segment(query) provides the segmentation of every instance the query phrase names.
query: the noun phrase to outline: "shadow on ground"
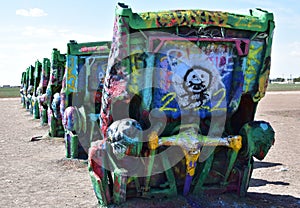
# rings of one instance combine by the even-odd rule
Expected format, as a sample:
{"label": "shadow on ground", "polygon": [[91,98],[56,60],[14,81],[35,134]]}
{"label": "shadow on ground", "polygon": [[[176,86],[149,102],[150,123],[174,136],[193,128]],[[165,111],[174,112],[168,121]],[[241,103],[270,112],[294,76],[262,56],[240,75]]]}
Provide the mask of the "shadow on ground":
{"label": "shadow on ground", "polygon": [[268,168],[277,166],[281,166],[283,164],[281,163],[277,163],[267,162],[259,161],[255,161],[253,166],[255,170],[256,169],[263,168]]}
{"label": "shadow on ground", "polygon": [[[276,195],[265,193],[259,193],[251,192],[245,197],[241,198],[234,194],[213,195],[189,196],[185,197],[181,196],[177,196],[176,198],[164,199],[143,199],[139,198],[129,199],[123,204],[119,205],[113,205],[107,207],[109,208],[134,208],[138,207],[157,208],[280,208],[278,207],[299,208],[300,206],[300,199],[292,196],[286,195]],[[95,206],[95,208],[99,206]]]}
{"label": "shadow on ground", "polygon": [[289,183],[288,183],[280,181],[269,181],[261,179],[257,179],[251,178],[250,185],[250,187],[256,187],[268,185],[268,184],[275,185],[287,186],[291,184]]}

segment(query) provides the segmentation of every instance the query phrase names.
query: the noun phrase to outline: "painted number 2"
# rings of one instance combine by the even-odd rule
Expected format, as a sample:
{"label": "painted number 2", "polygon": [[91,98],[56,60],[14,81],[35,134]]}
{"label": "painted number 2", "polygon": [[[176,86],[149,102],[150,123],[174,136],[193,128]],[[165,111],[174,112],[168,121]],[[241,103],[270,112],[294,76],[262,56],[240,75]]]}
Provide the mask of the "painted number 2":
{"label": "painted number 2", "polygon": [[171,111],[176,112],[177,110],[177,108],[173,108],[167,107],[170,103],[171,102],[175,99],[176,95],[176,93],[175,92],[171,92],[167,94],[162,98],[162,102],[166,101],[165,102],[163,106],[159,108],[159,111]]}
{"label": "painted number 2", "polygon": [[[221,97],[216,104],[216,105],[211,108],[207,106],[198,106],[200,107],[193,109],[196,111],[200,110],[201,109],[205,109],[209,111],[210,112],[219,110],[222,111],[226,111],[226,107],[222,108],[221,109],[221,105],[224,100],[226,96],[226,90],[222,88],[213,94],[213,96],[217,96],[221,94]],[[167,94],[160,100],[165,103],[163,105],[163,106],[159,108],[159,111],[169,111],[176,112],[179,110],[176,108],[172,107],[168,107],[168,105],[176,98],[176,94],[175,92],[171,92]]]}

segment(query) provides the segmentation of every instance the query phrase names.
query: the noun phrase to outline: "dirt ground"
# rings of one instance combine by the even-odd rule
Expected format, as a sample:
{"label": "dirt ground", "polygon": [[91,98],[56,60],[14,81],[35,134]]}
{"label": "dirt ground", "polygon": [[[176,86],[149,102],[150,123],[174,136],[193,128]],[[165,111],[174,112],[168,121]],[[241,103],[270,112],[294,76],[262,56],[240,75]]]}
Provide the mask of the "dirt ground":
{"label": "dirt ground", "polygon": [[[33,136],[43,136],[47,131],[48,127],[41,127],[39,121],[35,120],[21,105],[20,98],[0,99],[0,174],[0,207],[97,207],[97,202],[88,173],[86,163],[77,160],[73,161],[64,159],[64,144],[62,139],[35,141],[37,142],[29,142]],[[216,196],[204,196],[200,198],[189,197],[185,198],[181,197],[161,201],[157,200],[153,201],[139,199],[130,201],[121,207],[243,207],[300,207],[300,92],[271,92],[260,102],[256,116],[256,120],[264,120],[270,122],[276,133],[276,141],[266,158],[262,161],[256,161],[247,197],[239,198],[233,194],[228,194]]]}

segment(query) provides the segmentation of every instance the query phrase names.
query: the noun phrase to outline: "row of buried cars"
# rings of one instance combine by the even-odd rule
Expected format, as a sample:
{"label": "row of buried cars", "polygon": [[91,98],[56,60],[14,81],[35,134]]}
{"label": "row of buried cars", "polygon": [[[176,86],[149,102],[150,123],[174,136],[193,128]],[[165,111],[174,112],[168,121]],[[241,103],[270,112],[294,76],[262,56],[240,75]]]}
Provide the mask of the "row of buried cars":
{"label": "row of buried cars", "polygon": [[125,202],[130,197],[158,198],[173,197],[180,194],[185,196],[206,193],[236,192],[240,196],[245,196],[252,173],[254,157],[260,160],[264,158],[274,142],[274,130],[267,121],[254,121],[256,109],[260,100],[264,97],[270,71],[272,38],[274,29],[273,14],[261,9],[250,10],[249,16],[218,11],[194,10],[181,10],[156,12],[134,13],[129,6],[119,3],[116,8],[112,42],[77,43],[73,40],[68,45],[67,54],[62,54],[54,48],[50,60],[45,58],[42,63],[38,61],[22,74],[22,103],[35,117],[41,119],[42,124],[48,123],[50,137],[64,136],[66,145],[66,157],[88,159],[88,169],[98,202],[102,205]]}
{"label": "row of buried cars", "polygon": [[[111,42],[96,42],[78,43],[72,39],[67,45],[67,54],[63,54],[56,48],[52,49],[51,59],[43,58],[42,62],[37,60],[34,66],[30,66],[22,73],[20,94],[23,107],[27,109],[32,114],[35,119],[40,119],[42,125],[49,125],[48,137],[66,137],[66,157],[86,159],[90,141],[94,138],[99,138],[100,134],[96,135],[95,126],[92,130],[88,127],[100,124],[98,120],[100,109],[102,87],[105,73],[110,46]],[[89,142],[78,141],[78,134],[83,133],[85,137],[91,138]],[[98,124],[93,123],[98,121]]]}

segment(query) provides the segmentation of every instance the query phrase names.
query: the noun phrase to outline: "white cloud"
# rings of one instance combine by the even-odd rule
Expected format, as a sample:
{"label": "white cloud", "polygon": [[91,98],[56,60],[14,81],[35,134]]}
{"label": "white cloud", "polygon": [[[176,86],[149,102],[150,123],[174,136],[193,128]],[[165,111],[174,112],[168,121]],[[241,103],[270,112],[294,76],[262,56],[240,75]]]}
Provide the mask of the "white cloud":
{"label": "white cloud", "polygon": [[16,15],[31,17],[38,17],[45,16],[49,15],[43,10],[38,8],[31,8],[28,10],[24,9],[20,9],[16,10]]}

